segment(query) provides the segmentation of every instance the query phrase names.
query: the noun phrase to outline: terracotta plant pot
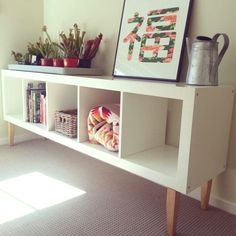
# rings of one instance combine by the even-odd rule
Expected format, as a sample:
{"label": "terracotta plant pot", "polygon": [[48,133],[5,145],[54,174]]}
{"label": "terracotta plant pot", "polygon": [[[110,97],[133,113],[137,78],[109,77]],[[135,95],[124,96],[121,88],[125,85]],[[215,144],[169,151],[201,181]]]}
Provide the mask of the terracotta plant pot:
{"label": "terracotta plant pot", "polygon": [[41,66],[53,66],[53,62],[52,58],[41,58]]}
{"label": "terracotta plant pot", "polygon": [[53,58],[53,66],[56,67],[64,67],[64,63],[62,58]]}
{"label": "terracotta plant pot", "polygon": [[64,67],[77,67],[77,65],[79,61],[79,59],[77,58],[64,58]]}

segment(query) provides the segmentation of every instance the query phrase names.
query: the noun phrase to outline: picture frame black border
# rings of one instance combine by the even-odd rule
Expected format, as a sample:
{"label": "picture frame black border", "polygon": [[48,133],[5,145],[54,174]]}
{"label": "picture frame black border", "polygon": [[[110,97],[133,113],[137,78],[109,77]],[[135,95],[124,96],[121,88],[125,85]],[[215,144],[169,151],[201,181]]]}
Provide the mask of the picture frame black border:
{"label": "picture frame black border", "polygon": [[119,41],[120,41],[120,37],[122,24],[122,20],[123,18],[126,1],[127,0],[124,0],[122,10],[122,14],[121,14],[119,31],[117,40],[115,56],[113,65],[112,76],[116,78],[124,78],[146,80],[156,81],[175,82],[179,82],[180,80],[181,69],[181,65],[183,61],[184,51],[186,46],[185,39],[187,36],[189,29],[191,15],[192,13],[194,0],[189,0],[189,4],[184,31],[184,34],[181,49],[177,72],[176,77],[175,79],[158,78],[150,77],[137,76],[119,75],[115,75],[115,68],[117,56]]}

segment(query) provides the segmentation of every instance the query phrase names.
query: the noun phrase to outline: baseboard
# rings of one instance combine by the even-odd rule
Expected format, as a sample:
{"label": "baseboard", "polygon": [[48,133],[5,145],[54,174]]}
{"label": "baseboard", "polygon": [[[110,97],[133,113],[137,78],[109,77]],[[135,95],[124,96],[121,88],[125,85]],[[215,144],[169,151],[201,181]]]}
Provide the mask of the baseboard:
{"label": "baseboard", "polygon": [[[14,142],[17,143],[26,141],[39,138],[39,136],[34,134],[26,134],[24,135],[16,135],[14,138]],[[8,139],[6,138],[0,138],[0,145],[4,145],[8,144]]]}
{"label": "baseboard", "polygon": [[[231,202],[215,196],[213,195],[211,195],[209,205],[210,203],[210,205],[225,211],[231,214],[236,215],[236,203]],[[187,195],[195,199],[200,201],[200,189],[198,189]]]}

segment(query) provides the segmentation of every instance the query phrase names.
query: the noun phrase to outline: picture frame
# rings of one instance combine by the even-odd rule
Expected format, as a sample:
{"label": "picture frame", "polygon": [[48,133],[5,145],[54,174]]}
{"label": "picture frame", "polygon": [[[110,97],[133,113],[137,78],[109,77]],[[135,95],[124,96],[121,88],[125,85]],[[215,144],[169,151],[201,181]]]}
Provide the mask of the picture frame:
{"label": "picture frame", "polygon": [[179,81],[180,66],[183,54],[183,43],[186,35],[192,2],[192,0],[124,0],[123,10],[121,20],[113,71],[113,77],[135,78],[170,81],[174,82]]}

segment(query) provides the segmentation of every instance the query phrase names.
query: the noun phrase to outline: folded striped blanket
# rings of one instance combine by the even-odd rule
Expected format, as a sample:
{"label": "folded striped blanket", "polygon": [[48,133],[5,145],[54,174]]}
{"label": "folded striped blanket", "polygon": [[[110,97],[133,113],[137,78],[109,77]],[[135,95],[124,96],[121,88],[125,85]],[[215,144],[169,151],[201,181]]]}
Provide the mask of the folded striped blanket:
{"label": "folded striped blanket", "polygon": [[110,104],[108,105],[104,105],[95,107],[90,110],[88,117],[88,131],[89,139],[91,143],[97,143],[101,144],[106,148],[111,151],[118,151],[119,147],[119,114],[120,108],[119,104]]}

